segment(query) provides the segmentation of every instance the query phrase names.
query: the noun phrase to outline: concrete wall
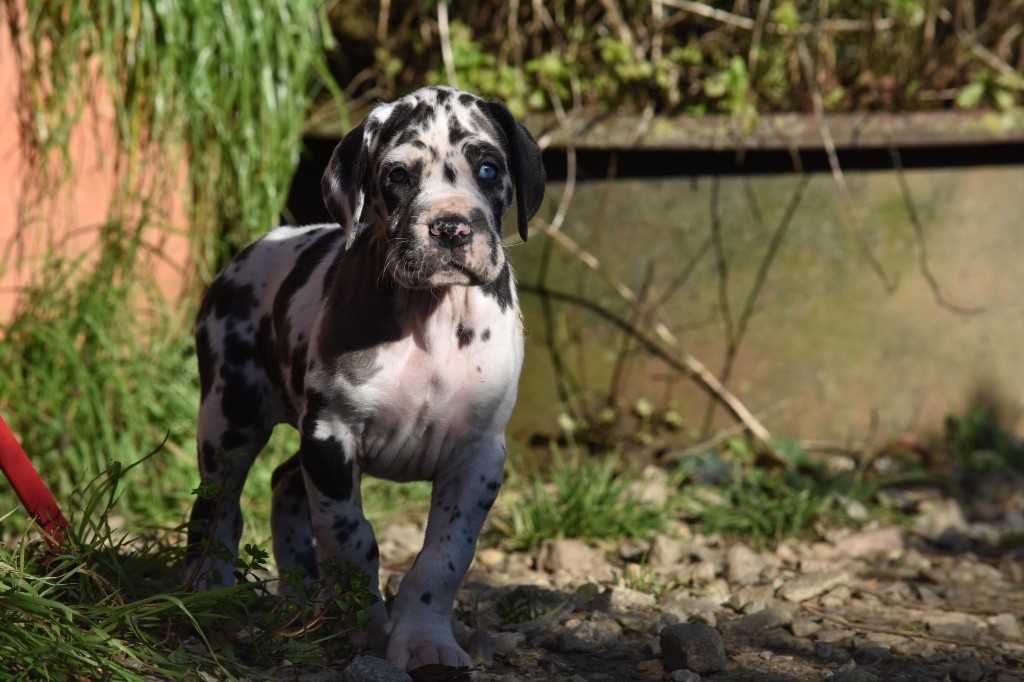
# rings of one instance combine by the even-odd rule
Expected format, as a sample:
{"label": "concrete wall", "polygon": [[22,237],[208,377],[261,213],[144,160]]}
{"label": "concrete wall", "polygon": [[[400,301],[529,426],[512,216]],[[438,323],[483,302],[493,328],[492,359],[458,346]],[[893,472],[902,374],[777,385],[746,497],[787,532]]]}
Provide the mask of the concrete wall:
{"label": "concrete wall", "polygon": [[[892,172],[848,173],[847,179],[862,219],[863,231],[887,276],[897,283],[891,292],[880,282],[844,219],[834,182],[828,174],[813,174],[768,275],[738,355],[731,388],[779,436],[845,441],[884,440],[905,432],[930,433],[939,428],[944,415],[964,409],[978,394],[995,397],[1016,416],[1024,399],[1024,229],[1024,175],[1020,166],[908,171],[906,179],[920,218],[930,266],[947,300],[963,307],[984,306],[983,314],[961,314],[940,306],[921,273],[916,242],[897,176]],[[714,178],[590,182],[578,186],[564,229],[636,292],[641,288],[647,263],[654,265],[654,290],[664,289],[711,234],[711,206]],[[720,239],[727,267],[728,301],[734,318],[739,316],[773,234],[799,180],[792,174],[719,178]],[[666,305],[666,318],[687,349],[718,373],[726,350],[719,272],[713,248],[701,258],[692,276]],[[538,298],[524,294],[529,340],[526,372],[513,430],[521,436],[541,427],[554,432],[550,417],[555,398]],[[584,361],[584,375],[594,397],[606,386],[622,336],[587,314],[567,317],[567,329],[581,320],[584,351],[560,335],[571,368]],[[646,397],[656,404],[676,404],[691,425],[701,426],[707,402],[688,382],[666,383],[671,372],[659,362],[640,363],[629,373],[626,398]],[[603,283],[556,247],[548,286],[575,293],[579,290],[627,316],[629,308]],[[521,282],[536,282],[542,237],[512,250]],[[543,214],[550,218],[563,186],[552,184]]]}

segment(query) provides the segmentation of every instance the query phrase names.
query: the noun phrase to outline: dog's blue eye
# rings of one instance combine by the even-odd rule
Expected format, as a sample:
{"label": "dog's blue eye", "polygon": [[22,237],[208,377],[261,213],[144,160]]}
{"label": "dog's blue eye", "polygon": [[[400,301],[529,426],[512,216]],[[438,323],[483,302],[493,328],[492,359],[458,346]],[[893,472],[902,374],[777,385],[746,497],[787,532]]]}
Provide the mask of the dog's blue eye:
{"label": "dog's blue eye", "polygon": [[497,174],[497,169],[493,164],[485,163],[480,166],[478,173],[478,177],[485,180],[492,180],[496,178]]}
{"label": "dog's blue eye", "polygon": [[396,167],[390,171],[389,176],[390,181],[394,183],[401,184],[408,182],[409,178],[408,172],[403,167]]}

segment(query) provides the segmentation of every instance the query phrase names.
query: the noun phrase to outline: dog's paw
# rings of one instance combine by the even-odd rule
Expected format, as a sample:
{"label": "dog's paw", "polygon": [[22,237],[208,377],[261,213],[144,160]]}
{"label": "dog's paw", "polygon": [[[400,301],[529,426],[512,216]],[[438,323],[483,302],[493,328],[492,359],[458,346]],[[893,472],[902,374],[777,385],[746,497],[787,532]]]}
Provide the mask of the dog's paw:
{"label": "dog's paw", "polygon": [[415,629],[405,630],[397,628],[390,634],[387,652],[387,657],[390,663],[399,669],[409,671],[428,665],[436,664],[456,668],[473,666],[473,662],[467,653],[459,647],[450,631],[446,632],[430,629]]}

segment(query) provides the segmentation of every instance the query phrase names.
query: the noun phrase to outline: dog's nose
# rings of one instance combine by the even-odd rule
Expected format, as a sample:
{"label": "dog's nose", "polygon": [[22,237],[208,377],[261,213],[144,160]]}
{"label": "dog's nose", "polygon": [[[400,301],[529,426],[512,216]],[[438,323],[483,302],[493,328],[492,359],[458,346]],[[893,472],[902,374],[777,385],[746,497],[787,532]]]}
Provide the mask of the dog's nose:
{"label": "dog's nose", "polygon": [[464,217],[456,215],[445,215],[436,219],[430,226],[430,234],[437,239],[444,246],[451,248],[457,248],[463,246],[469,242],[472,235],[470,224]]}

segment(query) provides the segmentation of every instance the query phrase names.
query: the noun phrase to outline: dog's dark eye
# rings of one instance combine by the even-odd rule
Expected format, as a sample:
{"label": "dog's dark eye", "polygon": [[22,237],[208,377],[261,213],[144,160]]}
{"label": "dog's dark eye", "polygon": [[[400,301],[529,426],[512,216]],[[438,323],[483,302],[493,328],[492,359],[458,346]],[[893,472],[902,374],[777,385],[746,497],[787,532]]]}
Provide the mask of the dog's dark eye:
{"label": "dog's dark eye", "polygon": [[484,180],[492,180],[496,178],[497,174],[497,169],[493,164],[485,163],[478,168],[478,177]]}
{"label": "dog's dark eye", "polygon": [[403,184],[409,181],[409,174],[403,167],[396,167],[390,171],[389,176],[388,175],[390,181],[397,184]]}

